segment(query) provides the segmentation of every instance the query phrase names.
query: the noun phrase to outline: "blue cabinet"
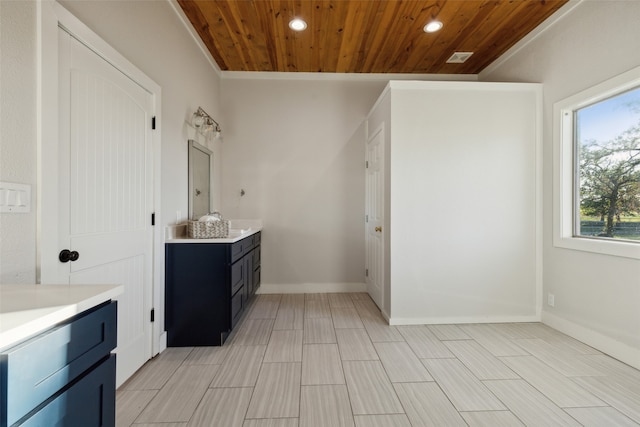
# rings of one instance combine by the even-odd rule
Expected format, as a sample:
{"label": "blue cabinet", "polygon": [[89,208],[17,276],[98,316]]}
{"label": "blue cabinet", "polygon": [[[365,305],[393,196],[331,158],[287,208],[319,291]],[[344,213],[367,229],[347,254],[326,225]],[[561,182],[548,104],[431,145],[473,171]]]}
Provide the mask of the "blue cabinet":
{"label": "blue cabinet", "polygon": [[115,422],[115,355],[110,354],[117,344],[117,302],[107,302],[71,318],[67,321],[0,353],[0,427],[25,426],[84,426],[113,426]]}
{"label": "blue cabinet", "polygon": [[233,328],[242,317],[244,311],[260,284],[260,262],[261,232],[233,243],[166,243],[165,276],[165,327],[167,331],[167,342],[169,347],[190,346],[221,346]]}

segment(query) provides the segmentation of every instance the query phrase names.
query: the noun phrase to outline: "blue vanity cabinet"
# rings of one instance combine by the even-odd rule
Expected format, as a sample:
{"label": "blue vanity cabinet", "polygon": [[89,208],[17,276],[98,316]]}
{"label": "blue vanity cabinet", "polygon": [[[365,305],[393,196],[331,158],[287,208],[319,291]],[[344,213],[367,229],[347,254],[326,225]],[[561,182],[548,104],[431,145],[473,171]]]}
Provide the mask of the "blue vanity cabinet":
{"label": "blue vanity cabinet", "polygon": [[115,426],[115,355],[111,353],[117,342],[117,302],[107,302],[83,312],[21,343],[0,352],[0,427],[22,426],[97,427]]}
{"label": "blue vanity cabinet", "polygon": [[167,333],[167,343],[169,347],[192,346],[217,346],[222,345],[233,328],[237,325],[260,283],[260,231],[241,240],[231,243],[167,243],[165,250],[165,326]]}

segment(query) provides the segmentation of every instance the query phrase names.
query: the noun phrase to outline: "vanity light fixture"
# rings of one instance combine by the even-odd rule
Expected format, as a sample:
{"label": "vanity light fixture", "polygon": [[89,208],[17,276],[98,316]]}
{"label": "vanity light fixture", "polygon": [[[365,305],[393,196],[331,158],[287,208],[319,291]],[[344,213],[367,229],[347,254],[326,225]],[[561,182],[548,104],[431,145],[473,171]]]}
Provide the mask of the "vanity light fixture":
{"label": "vanity light fixture", "polygon": [[443,24],[441,21],[437,20],[432,20],[424,26],[423,30],[427,33],[431,33],[436,32],[443,28]]}
{"label": "vanity light fixture", "polygon": [[307,28],[307,24],[303,19],[299,18],[294,18],[289,22],[289,26],[292,30],[297,31],[302,31],[306,29]]}
{"label": "vanity light fixture", "polygon": [[217,122],[207,113],[201,108],[203,107],[198,107],[198,110],[192,115],[191,123],[202,135],[206,136],[210,133],[214,133],[213,134],[214,139],[218,139],[221,135],[221,128],[218,122]]}

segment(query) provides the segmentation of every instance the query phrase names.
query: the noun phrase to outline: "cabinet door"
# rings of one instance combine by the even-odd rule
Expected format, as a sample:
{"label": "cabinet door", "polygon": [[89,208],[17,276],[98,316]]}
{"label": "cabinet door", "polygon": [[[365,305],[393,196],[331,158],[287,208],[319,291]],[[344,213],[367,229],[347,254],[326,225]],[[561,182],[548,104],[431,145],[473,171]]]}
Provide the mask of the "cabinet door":
{"label": "cabinet door", "polygon": [[252,275],[252,294],[256,292],[256,291],[260,285],[261,281],[261,246],[259,245],[260,239],[259,234],[255,241],[258,243],[252,253],[253,266]]}
{"label": "cabinet door", "polygon": [[258,288],[259,288],[261,280],[261,268],[259,267],[253,271],[253,282],[252,280],[253,285],[252,292],[255,293]]}
{"label": "cabinet door", "polygon": [[248,300],[253,293],[254,284],[253,281],[253,251],[252,251],[246,255],[244,259],[245,270],[246,272],[245,299]]}
{"label": "cabinet door", "polygon": [[245,297],[244,292],[241,291],[231,298],[231,328],[234,328],[241,317],[244,311],[245,301]]}
{"label": "cabinet door", "polygon": [[180,243],[180,244],[166,244],[165,303],[165,324],[167,331],[168,347],[191,346],[204,346],[221,345],[226,335],[231,330],[231,313],[230,309],[231,289],[231,267],[229,263],[229,244]]}
{"label": "cabinet door", "polygon": [[260,266],[261,262],[261,255],[260,246],[257,246],[252,252],[253,264],[253,268],[254,270],[258,268]]}
{"label": "cabinet door", "polygon": [[247,277],[246,270],[247,272],[246,265],[243,258],[231,266],[231,296],[235,295],[247,282],[246,277]]}

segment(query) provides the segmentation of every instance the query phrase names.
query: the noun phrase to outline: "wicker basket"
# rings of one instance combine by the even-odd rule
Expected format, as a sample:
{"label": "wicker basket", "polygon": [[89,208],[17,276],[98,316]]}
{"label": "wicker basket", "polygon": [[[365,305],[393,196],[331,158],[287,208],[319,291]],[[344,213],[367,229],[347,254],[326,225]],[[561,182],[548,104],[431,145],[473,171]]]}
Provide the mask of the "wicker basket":
{"label": "wicker basket", "polygon": [[188,234],[190,238],[204,239],[207,238],[226,238],[229,234],[229,220],[220,220],[218,221],[188,221]]}

